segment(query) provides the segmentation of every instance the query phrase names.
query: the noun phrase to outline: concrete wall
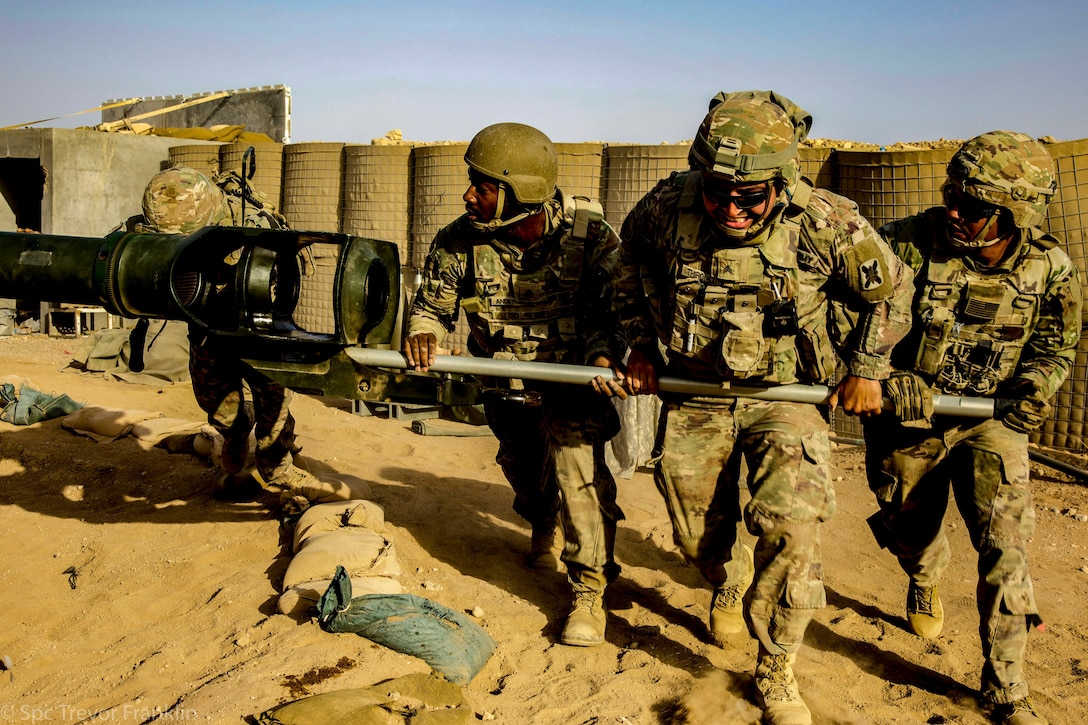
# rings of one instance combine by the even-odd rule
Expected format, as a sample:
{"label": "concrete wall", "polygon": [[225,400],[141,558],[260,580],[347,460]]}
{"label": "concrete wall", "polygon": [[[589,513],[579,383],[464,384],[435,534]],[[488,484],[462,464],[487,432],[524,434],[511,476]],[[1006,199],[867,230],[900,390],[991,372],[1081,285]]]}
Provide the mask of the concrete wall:
{"label": "concrete wall", "polygon": [[[225,91],[229,96],[138,120],[157,128],[208,128],[214,125],[245,125],[247,131],[267,134],[274,142],[287,143],[290,139],[290,118],[291,104],[290,89],[281,85]],[[103,123],[128,118],[134,118],[146,113],[219,93],[215,91],[184,96],[158,96],[146,98],[135,104],[102,110]]]}
{"label": "concrete wall", "polygon": [[[40,189],[40,232],[74,236],[102,236],[126,218],[141,211],[141,198],[148,179],[168,164],[170,147],[192,143],[210,143],[173,138],[112,134],[83,130],[57,129],[27,129],[0,133],[0,186],[9,189],[12,195],[24,200],[35,196],[34,186]],[[33,210],[12,208],[10,194],[4,193],[5,203],[0,206],[0,224],[9,224],[14,229],[13,219],[21,215],[28,219],[34,218]],[[25,163],[7,163],[15,160],[37,162],[36,166]],[[39,176],[26,172],[32,167],[39,169]]]}

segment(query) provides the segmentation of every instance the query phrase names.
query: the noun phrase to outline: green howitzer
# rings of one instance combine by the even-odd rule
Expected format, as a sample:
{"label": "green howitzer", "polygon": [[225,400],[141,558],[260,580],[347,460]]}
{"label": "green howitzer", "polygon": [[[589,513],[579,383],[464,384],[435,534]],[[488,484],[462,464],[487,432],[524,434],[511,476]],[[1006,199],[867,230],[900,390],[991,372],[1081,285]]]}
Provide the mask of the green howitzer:
{"label": "green howitzer", "polygon": [[[605,368],[442,355],[426,374],[410,371],[403,353],[391,349],[401,301],[399,253],[393,243],[341,234],[228,227],[207,227],[187,236],[116,231],[103,239],[0,232],[0,297],[101,306],[115,315],[185,321],[233,347],[241,360],[283,385],[299,392],[373,402],[468,405],[478,403],[485,388],[474,376],[535,380],[585,385],[598,376],[611,380],[613,373]],[[707,397],[741,397],[820,404],[826,403],[832,391],[824,385],[790,385],[762,387],[732,383],[711,383],[664,377],[660,382],[661,391]],[[331,285],[304,275],[299,252],[316,244],[335,246],[336,266]],[[991,417],[993,400],[936,395],[935,412],[945,415]],[[320,300],[320,309],[332,309],[334,333],[309,332],[296,322],[299,299]]]}

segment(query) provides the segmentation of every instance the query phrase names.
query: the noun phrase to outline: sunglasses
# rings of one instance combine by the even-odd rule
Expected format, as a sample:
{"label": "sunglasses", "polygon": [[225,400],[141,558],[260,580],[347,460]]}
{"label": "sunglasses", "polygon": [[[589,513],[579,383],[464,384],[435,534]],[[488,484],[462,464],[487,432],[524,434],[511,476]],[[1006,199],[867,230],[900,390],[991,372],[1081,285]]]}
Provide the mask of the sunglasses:
{"label": "sunglasses", "polygon": [[969,222],[975,222],[989,218],[998,212],[999,206],[985,202],[965,193],[956,185],[952,183],[946,183],[942,188],[942,194],[945,206],[956,210],[962,220]]}
{"label": "sunglasses", "polygon": [[704,182],[703,191],[706,197],[718,206],[726,207],[731,204],[742,210],[750,210],[767,202],[770,195],[770,185],[768,184],[758,189],[752,189],[740,191],[736,191],[734,187],[716,185]]}

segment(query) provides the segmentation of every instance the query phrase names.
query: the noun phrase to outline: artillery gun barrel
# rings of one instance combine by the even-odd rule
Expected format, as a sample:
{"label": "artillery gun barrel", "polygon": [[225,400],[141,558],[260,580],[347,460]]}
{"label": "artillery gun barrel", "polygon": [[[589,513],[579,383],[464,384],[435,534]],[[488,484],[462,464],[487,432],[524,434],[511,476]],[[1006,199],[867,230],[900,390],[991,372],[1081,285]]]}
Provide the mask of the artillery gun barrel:
{"label": "artillery gun barrel", "polygon": [[[466,356],[438,355],[429,370],[434,372],[525,379],[570,384],[588,384],[597,376],[607,381],[614,379],[614,373],[609,369],[599,367],[496,359]],[[795,384],[772,386],[739,385],[731,382],[716,383],[690,380],[666,376],[659,379],[660,391],[705,397],[744,398],[813,404],[826,404],[833,390],[827,386]],[[993,416],[994,404],[993,399],[969,398],[937,394],[933,396],[935,414],[964,417],[985,418]],[[345,349],[346,354],[356,363],[363,366],[408,370],[407,358],[400,351],[355,347]]]}

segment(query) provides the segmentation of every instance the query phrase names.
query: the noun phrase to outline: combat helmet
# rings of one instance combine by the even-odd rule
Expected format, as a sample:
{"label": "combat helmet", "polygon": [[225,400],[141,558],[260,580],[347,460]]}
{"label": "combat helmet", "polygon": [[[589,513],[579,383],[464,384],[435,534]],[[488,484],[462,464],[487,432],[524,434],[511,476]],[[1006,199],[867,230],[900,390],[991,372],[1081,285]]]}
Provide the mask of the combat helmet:
{"label": "combat helmet", "polygon": [[203,174],[196,170],[185,166],[174,166],[154,175],[145,189],[142,202],[144,217],[148,226],[163,234],[188,234],[204,227],[217,225],[231,220],[230,209],[224,193]]}
{"label": "combat helmet", "polygon": [[771,221],[784,210],[798,179],[798,145],[807,137],[812,121],[811,116],[784,97],[771,91],[746,91],[733,93],[719,93],[711,101],[709,111],[702,121],[687,156],[692,169],[703,171],[704,176],[736,183],[773,182],[780,193],[774,208],[766,211],[761,219],[742,232],[723,227],[722,231],[730,236],[750,239],[758,236]]}
{"label": "combat helmet", "polygon": [[[491,125],[478,132],[470,143],[464,157],[465,162],[470,168],[494,181],[499,186],[499,195],[494,218],[486,222],[473,222],[473,226],[484,231],[490,231],[513,224],[534,213],[536,209],[555,195],[558,170],[558,158],[553,144],[547,136],[536,128],[524,124],[507,122]],[[529,210],[508,219],[502,219],[507,192]]]}
{"label": "combat helmet", "polygon": [[998,130],[982,134],[964,143],[951,159],[947,168],[949,184],[954,184],[962,192],[982,202],[998,207],[982,230],[973,240],[956,242],[961,246],[976,248],[993,244],[982,241],[989,227],[997,222],[1001,209],[1008,210],[1016,227],[1023,229],[1041,226],[1045,219],[1049,200],[1057,190],[1055,164],[1045,146],[1028,135],[1010,131]]}

